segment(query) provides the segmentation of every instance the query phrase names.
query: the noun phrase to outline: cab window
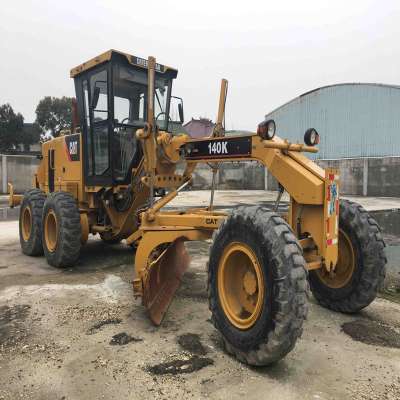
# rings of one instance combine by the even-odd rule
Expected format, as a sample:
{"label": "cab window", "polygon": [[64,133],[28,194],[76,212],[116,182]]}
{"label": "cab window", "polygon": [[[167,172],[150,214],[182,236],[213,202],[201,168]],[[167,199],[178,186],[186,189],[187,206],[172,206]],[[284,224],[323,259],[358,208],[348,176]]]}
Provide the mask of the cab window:
{"label": "cab window", "polygon": [[143,126],[146,119],[145,110],[146,110],[145,103],[147,95],[147,76],[144,71],[136,70],[120,65],[114,65],[113,82],[114,106],[114,122],[117,124]]}
{"label": "cab window", "polygon": [[95,74],[90,78],[91,98],[91,104],[93,111],[93,122],[107,120],[108,116],[108,103],[107,80],[107,71],[103,70]]}

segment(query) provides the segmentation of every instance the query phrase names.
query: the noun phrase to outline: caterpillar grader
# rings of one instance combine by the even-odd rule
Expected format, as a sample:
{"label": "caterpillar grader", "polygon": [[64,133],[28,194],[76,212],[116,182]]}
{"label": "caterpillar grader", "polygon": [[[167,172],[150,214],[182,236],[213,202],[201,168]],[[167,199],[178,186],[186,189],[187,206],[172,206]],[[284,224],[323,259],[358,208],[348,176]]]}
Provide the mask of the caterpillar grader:
{"label": "caterpillar grader", "polygon": [[[189,264],[184,242],[212,240],[208,265],[208,295],[213,324],[223,337],[226,350],[243,362],[257,366],[270,364],[282,358],[294,348],[307,314],[307,294],[310,287],[315,298],[323,306],[335,311],[354,313],[369,305],[375,298],[385,275],[385,246],[378,224],[360,205],[339,198],[339,170],[323,169],[304,155],[317,152],[318,134],[312,127],[305,132],[304,143],[292,143],[277,136],[275,121],[263,120],[253,135],[225,137],[224,122],[227,81],[222,80],[215,130],[209,137],[193,138],[183,132],[183,99],[172,96],[172,85],[178,70],[158,63],[152,56],[147,59],[111,50],[72,69],[70,74],[75,84],[76,100],[73,104],[73,121],[71,130],[42,144],[41,162],[33,179],[33,188],[22,195],[15,194],[10,183],[10,206],[20,205],[19,231],[22,252],[31,256],[45,255],[48,263],[55,267],[70,267],[77,263],[81,249],[90,235],[98,235],[107,244],[124,240],[133,247],[134,263],[133,291],[140,298],[154,324],[160,324]],[[214,174],[221,163],[254,160],[264,165],[280,184],[275,207],[237,207],[230,213],[217,212],[213,206],[214,184],[211,190],[209,207],[176,210],[164,209],[191,180],[197,164],[208,163]],[[283,191],[288,193],[290,199],[287,214],[277,213]]]}

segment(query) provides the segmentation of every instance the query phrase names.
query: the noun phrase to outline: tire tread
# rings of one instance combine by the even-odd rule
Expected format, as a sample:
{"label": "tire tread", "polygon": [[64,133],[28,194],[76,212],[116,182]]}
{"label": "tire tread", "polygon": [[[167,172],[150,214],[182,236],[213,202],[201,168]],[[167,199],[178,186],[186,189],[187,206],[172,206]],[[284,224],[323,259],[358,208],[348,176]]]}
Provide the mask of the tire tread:
{"label": "tire tread", "polygon": [[216,276],[216,268],[208,268],[208,290],[209,308],[212,314],[212,321],[216,329],[221,332],[226,350],[241,361],[248,364],[258,366],[270,364],[279,360],[293,349],[297,340],[301,335],[303,330],[302,326],[307,314],[307,304],[306,293],[308,285],[305,263],[300,246],[289,226],[279,215],[262,207],[254,206],[250,207],[242,206],[235,209],[230,217],[225,220],[213,236],[213,244],[210,249],[210,261],[213,255],[215,245],[221,236],[231,229],[244,226],[248,229],[254,229],[262,238],[262,243],[270,257],[273,274],[273,315],[272,328],[267,332],[261,332],[260,337],[254,337],[254,345],[247,352],[231,343],[225,337],[217,309]]}
{"label": "tire tread", "polygon": [[359,280],[355,283],[352,291],[346,298],[334,299],[326,294],[316,283],[317,276],[310,273],[310,285],[314,296],[321,305],[332,310],[347,313],[354,313],[359,311],[367,306],[376,298],[378,290],[382,287],[386,274],[386,270],[385,266],[387,261],[385,253],[385,245],[379,225],[362,206],[357,203],[348,200],[340,199],[340,219],[346,222],[354,232],[359,242],[363,264]]}
{"label": "tire tread", "polygon": [[[29,190],[24,193],[23,200],[20,208],[19,227],[20,242],[23,253],[30,256],[39,256],[43,255],[42,234],[42,214],[44,205],[46,198],[46,194],[40,189],[35,188]],[[23,240],[21,224],[22,212],[25,207],[26,203],[30,203],[32,215],[32,228],[30,240],[26,242]]]}
{"label": "tire tread", "polygon": [[70,193],[59,191],[61,192],[54,192],[49,195],[44,207],[43,222],[44,223],[45,214],[50,207],[60,216],[59,221],[60,225],[59,230],[59,236],[60,240],[55,251],[50,253],[46,248],[43,232],[43,246],[48,263],[56,267],[71,267],[75,265],[79,258],[81,247],[81,228],[79,211],[76,200]]}

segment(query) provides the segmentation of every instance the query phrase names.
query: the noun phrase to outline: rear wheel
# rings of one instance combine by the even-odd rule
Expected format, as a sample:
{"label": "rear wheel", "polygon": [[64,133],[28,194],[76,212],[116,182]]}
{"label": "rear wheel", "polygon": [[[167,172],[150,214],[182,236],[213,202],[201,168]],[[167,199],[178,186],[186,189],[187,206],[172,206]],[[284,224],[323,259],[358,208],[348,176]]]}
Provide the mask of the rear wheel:
{"label": "rear wheel", "polygon": [[315,297],[320,304],[333,310],[349,313],[356,312],[367,306],[376,298],[379,287],[384,283],[386,259],[384,249],[385,245],[378,225],[365,209],[356,203],[345,200],[340,200],[338,248],[339,252],[338,261],[334,271],[329,273],[324,269],[311,271],[309,276],[311,289]]}
{"label": "rear wheel", "polygon": [[214,325],[222,335],[227,351],[234,355],[240,360],[252,365],[267,365],[282,358],[293,349],[302,332],[302,325],[307,313],[306,294],[307,286],[305,264],[300,247],[289,226],[280,216],[260,207],[239,207],[223,223],[215,234],[211,248],[208,275],[208,288],[209,304]]}
{"label": "rear wheel", "polygon": [[24,254],[32,256],[38,256],[43,255],[42,236],[42,212],[46,196],[44,192],[38,189],[33,189],[26,192],[24,195],[20,210],[19,225],[19,234],[21,247]]}
{"label": "rear wheel", "polygon": [[71,194],[63,192],[56,192],[49,195],[44,205],[43,214],[43,247],[46,258],[49,264],[56,267],[70,267],[76,264],[79,257],[81,246],[81,228],[79,210],[76,201]]}

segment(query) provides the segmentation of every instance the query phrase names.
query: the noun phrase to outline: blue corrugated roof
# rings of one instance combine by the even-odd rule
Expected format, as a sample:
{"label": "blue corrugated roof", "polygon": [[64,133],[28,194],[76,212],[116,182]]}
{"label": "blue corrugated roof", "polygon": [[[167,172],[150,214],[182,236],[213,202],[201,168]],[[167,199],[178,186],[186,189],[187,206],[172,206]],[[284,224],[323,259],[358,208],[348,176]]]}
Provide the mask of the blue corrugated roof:
{"label": "blue corrugated roof", "polygon": [[400,86],[371,83],[344,83],[326,86],[309,91],[270,112],[267,117],[276,120],[278,135],[289,140],[302,142],[305,130],[310,127],[317,129],[321,136],[319,158],[363,157],[400,155]]}

